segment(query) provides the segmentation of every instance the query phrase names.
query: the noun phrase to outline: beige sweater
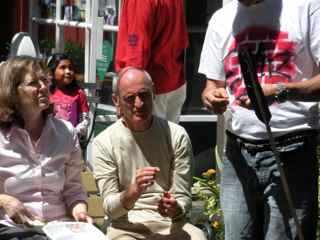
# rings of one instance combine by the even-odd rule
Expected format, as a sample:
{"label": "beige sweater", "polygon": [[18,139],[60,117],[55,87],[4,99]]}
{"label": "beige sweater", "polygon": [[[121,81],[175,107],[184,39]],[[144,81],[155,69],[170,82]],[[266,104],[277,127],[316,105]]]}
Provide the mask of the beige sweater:
{"label": "beige sweater", "polygon": [[[112,219],[113,223],[117,221],[125,222],[128,218],[130,222],[161,221],[171,221],[171,219],[162,217],[157,210],[157,205],[164,191],[169,191],[176,198],[184,213],[190,209],[191,205],[191,194],[190,190],[192,181],[191,174],[192,149],[189,137],[183,127],[173,123],[154,117],[152,125],[147,131],[141,132],[133,132],[126,128],[121,120],[119,120],[106,129],[95,138],[93,144],[93,167],[95,176],[99,189],[104,200],[104,208],[108,217]],[[120,201],[120,193],[126,189],[128,185],[134,182],[136,169],[147,166],[156,166],[160,168],[160,171],[156,178],[156,182],[143,193],[130,211],[126,210],[122,205]]]}

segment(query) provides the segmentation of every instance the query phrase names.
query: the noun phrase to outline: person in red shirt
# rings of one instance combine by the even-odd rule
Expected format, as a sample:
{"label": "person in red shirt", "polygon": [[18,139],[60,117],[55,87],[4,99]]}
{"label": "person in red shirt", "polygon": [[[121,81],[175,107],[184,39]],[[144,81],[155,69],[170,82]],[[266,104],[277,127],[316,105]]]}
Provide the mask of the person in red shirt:
{"label": "person in red shirt", "polygon": [[151,75],[155,88],[155,93],[154,112],[158,116],[174,122],[178,122],[182,107],[186,97],[186,83],[184,73],[184,51],[188,45],[188,34],[185,20],[183,0],[123,0],[122,4],[121,13],[116,51],[115,63],[116,71],[120,71],[124,67],[130,66],[146,70]]}

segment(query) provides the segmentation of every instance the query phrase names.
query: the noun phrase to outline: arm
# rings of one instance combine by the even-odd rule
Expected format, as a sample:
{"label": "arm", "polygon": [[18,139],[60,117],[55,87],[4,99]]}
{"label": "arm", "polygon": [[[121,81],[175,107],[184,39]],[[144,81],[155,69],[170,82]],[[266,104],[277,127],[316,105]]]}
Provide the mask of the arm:
{"label": "arm", "polygon": [[204,106],[210,110],[217,114],[221,114],[224,113],[229,102],[227,93],[224,85],[224,81],[222,81],[207,79],[206,85],[205,88],[202,93],[202,101]]}
{"label": "arm", "polygon": [[118,218],[126,214],[134,205],[144,191],[154,183],[156,174],[160,169],[156,167],[146,167],[137,170],[135,182],[125,187],[125,190],[120,189],[120,185],[118,175],[118,171],[120,171],[117,166],[114,155],[112,153],[112,143],[106,138],[104,139],[95,139],[93,143],[93,159],[94,163],[93,165],[95,178],[98,184],[98,187],[104,200],[104,208],[108,216],[114,219]]}
{"label": "arm", "polygon": [[79,102],[78,111],[80,116],[79,117],[79,122],[76,127],[77,133],[81,136],[86,136],[88,127],[89,127],[90,122],[89,113],[89,107],[86,95],[82,89],[80,89],[79,92]]}
{"label": "arm", "polygon": [[131,66],[146,69],[151,57],[152,31],[154,22],[153,9],[153,5],[150,0],[143,1],[139,0],[133,0],[129,1],[124,1],[122,9],[121,18],[121,22],[119,28],[119,33],[123,32],[126,38],[121,38],[121,45],[118,46],[126,49],[125,58],[125,65],[120,67]]}
{"label": "arm", "polygon": [[97,184],[99,190],[103,199],[103,206],[106,213],[111,219],[115,219],[120,217],[126,214],[128,210],[122,206],[120,199],[120,189],[118,175],[118,168],[112,153],[112,144],[108,137],[103,136],[100,138],[95,138],[93,142],[92,149],[93,171]]}
{"label": "arm", "polygon": [[12,196],[5,194],[0,194],[0,209],[3,209],[10,219],[12,219],[15,223],[20,224],[26,223],[30,218],[30,220],[34,220],[35,218],[24,206],[22,202],[18,199]]}
{"label": "arm", "polygon": [[[288,90],[288,96],[287,100],[292,101],[306,101],[304,102],[313,101],[319,101],[320,99],[320,62],[320,34],[319,36],[320,28],[319,22],[320,18],[320,3],[317,1],[312,1],[310,6],[308,6],[309,11],[308,28],[308,33],[306,45],[309,48],[313,58],[313,60],[317,69],[314,69],[314,72],[318,73],[311,78],[304,81],[285,83],[284,84]],[[276,85],[263,85],[263,89],[266,96],[275,97],[277,90]],[[305,23],[306,19],[302,19],[303,23]]]}
{"label": "arm", "polygon": [[174,154],[173,173],[173,177],[172,186],[168,194],[166,191],[159,203],[158,207],[159,213],[163,216],[168,216],[175,219],[182,217],[190,209],[191,205],[191,187],[192,183],[191,168],[191,163],[193,156],[191,143],[189,138],[187,134],[183,128],[179,128],[174,137]]}
{"label": "arm", "polygon": [[73,150],[69,157],[65,162],[65,180],[63,192],[63,197],[66,204],[67,209],[75,220],[79,221],[83,221],[92,222],[92,219],[88,216],[87,212],[86,199],[86,194],[83,188],[81,180],[81,173],[82,169],[81,162],[81,152],[77,136],[75,131],[73,131],[72,140],[71,138],[72,146]]}
{"label": "arm", "polygon": [[[317,75],[316,75],[312,78],[308,80],[300,82],[295,82],[283,83],[287,89],[288,93],[287,100],[292,101],[303,101],[307,102],[312,101],[319,101],[320,99],[320,74],[319,74]],[[265,96],[273,97],[277,94],[277,89],[276,84],[268,84],[264,86],[263,85],[263,89]]]}
{"label": "arm", "polygon": [[[320,100],[320,73],[309,80],[304,81],[300,82],[295,82],[281,83],[285,88],[287,93],[284,101],[294,101],[311,102],[315,102]],[[278,90],[277,84],[266,84],[262,86],[262,88],[264,94],[270,104],[277,100]],[[241,106],[249,109],[252,107],[251,102],[248,96],[243,96],[236,102]]]}

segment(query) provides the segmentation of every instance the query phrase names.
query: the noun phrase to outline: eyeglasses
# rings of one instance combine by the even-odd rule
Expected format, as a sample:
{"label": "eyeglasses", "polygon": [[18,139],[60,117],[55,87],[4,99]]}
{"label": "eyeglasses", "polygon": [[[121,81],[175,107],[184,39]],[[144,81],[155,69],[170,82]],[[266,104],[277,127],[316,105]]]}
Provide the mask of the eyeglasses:
{"label": "eyeglasses", "polygon": [[29,81],[21,83],[22,86],[33,87],[40,87],[43,83],[43,85],[48,86],[48,79],[46,77],[42,77],[38,79],[33,79]]}
{"label": "eyeglasses", "polygon": [[129,94],[123,97],[122,98],[124,102],[130,105],[133,105],[135,103],[136,99],[136,97],[139,97],[140,101],[144,101],[143,102],[147,101],[151,99],[153,95],[151,91],[141,91],[135,94]]}

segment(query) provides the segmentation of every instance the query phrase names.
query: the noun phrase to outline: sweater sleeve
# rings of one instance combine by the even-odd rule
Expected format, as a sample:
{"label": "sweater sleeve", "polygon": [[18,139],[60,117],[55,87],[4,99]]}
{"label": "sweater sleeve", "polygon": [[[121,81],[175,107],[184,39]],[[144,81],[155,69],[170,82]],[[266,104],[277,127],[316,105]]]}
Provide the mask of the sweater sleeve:
{"label": "sweater sleeve", "polygon": [[93,142],[93,147],[92,151],[93,155],[93,170],[96,181],[100,192],[103,199],[103,206],[106,213],[108,217],[112,219],[116,219],[124,215],[128,212],[122,205],[120,198],[121,193],[119,189],[118,173],[117,164],[112,156],[111,149],[111,145],[110,141],[106,138],[101,139],[97,138]]}
{"label": "sweater sleeve", "polygon": [[192,183],[191,168],[191,163],[193,156],[191,142],[186,132],[183,128],[180,128],[179,134],[176,134],[176,139],[172,142],[174,142],[174,161],[173,180],[172,187],[170,192],[174,193],[175,198],[182,209],[184,214],[190,210],[192,201],[191,198],[191,187]]}

